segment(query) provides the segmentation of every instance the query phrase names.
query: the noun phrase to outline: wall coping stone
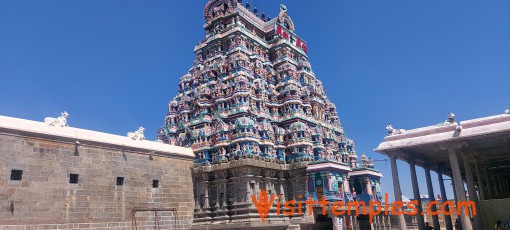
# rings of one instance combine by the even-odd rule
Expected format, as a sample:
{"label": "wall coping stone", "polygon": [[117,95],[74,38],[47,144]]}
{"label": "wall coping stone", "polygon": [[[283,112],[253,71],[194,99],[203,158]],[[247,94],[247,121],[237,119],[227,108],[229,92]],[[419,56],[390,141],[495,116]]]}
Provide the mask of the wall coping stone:
{"label": "wall coping stone", "polygon": [[143,141],[130,139],[126,136],[122,136],[95,131],[70,127],[51,126],[45,123],[41,122],[5,116],[0,116],[0,131],[5,131],[38,137],[55,139],[67,141],[73,140],[86,143],[97,143],[101,145],[113,146],[118,148],[144,150],[157,154],[178,156],[186,158],[194,158],[194,154],[191,148],[186,148],[152,141],[144,140]]}

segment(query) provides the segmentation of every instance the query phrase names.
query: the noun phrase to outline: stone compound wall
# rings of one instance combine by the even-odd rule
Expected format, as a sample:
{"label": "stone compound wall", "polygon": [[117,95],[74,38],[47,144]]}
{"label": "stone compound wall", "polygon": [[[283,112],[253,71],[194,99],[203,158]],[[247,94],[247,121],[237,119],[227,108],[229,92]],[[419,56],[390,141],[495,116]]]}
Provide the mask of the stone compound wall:
{"label": "stone compound wall", "polygon": [[[191,150],[186,154],[159,151],[164,147],[154,142],[150,144],[159,147],[158,151],[151,151],[144,146],[140,148],[132,147],[138,145],[137,141],[126,139],[128,143],[134,142],[131,146],[114,144],[114,138],[102,143],[94,141],[89,138],[68,138],[64,136],[53,136],[20,129],[6,129],[0,116],[0,229],[133,229],[134,223],[141,229],[154,229],[158,222],[161,229],[189,229],[192,223],[194,203],[191,170],[193,156]],[[132,214],[134,208],[175,208],[177,212],[163,211],[142,211],[135,213],[135,219]],[[13,170],[22,170],[22,180],[11,180]],[[70,174],[79,174],[77,184],[70,183]],[[82,144],[77,146],[79,156],[75,156],[75,143],[76,139]],[[124,185],[117,185],[117,177],[124,177]],[[159,181],[159,188],[153,188],[154,179]],[[57,130],[74,128],[44,127]],[[178,150],[188,150],[183,148],[174,148]]]}

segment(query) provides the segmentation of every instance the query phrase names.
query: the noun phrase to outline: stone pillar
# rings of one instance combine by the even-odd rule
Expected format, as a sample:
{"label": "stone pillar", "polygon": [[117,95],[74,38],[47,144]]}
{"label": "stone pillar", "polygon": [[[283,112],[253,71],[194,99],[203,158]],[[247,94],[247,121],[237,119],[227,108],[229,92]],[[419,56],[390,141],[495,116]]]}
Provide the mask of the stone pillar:
{"label": "stone pillar", "polygon": [[374,200],[377,201],[383,201],[383,199],[379,200],[378,193],[382,196],[384,196],[381,191],[380,186],[380,182],[377,180],[373,180],[374,186],[372,191],[374,196]]}
{"label": "stone pillar", "polygon": [[326,175],[327,183],[326,182],[327,188],[325,188],[329,191],[332,191],[332,187],[333,177],[334,177],[332,173],[328,172]]}
{"label": "stone pillar", "polygon": [[453,177],[451,179],[452,188],[454,195],[454,199],[456,203],[459,201],[456,190],[455,183]]}
{"label": "stone pillar", "polygon": [[246,184],[246,196],[244,202],[251,203],[253,203],[249,201],[251,201],[251,197],[253,193],[253,191],[251,189],[249,177],[248,179],[247,177],[245,182]]}
{"label": "stone pillar", "polygon": [[[307,172],[305,179],[306,183],[305,184],[306,192],[305,190],[306,194],[309,194],[310,190],[309,192],[310,188],[308,187],[312,186],[315,187],[315,174],[313,174],[312,173],[311,178]],[[310,177],[312,181],[311,183],[312,183],[310,186]]]}
{"label": "stone pillar", "polygon": [[[457,150],[453,148],[449,147],[448,150],[449,154],[449,158],[452,170],[454,186],[457,199],[458,202],[466,201],[466,197],[459,164],[457,154]],[[463,214],[459,214],[459,217],[461,221],[462,227],[463,230],[473,230],[469,217]]]}
{"label": "stone pillar", "polygon": [[[391,154],[390,157],[392,173],[393,184],[394,186],[394,191],[395,201],[399,201],[402,202],[402,194],[401,192],[399,179],[397,165],[396,160],[397,156],[395,154]],[[398,221],[399,219],[398,228],[401,230],[407,230],[407,226],[403,215],[398,215]],[[400,212],[403,210],[397,210]]]}
{"label": "stone pillar", "polygon": [[491,180],[490,180],[488,172],[486,167],[484,167],[483,170],[483,172],[486,184],[487,184],[487,197],[485,198],[490,199],[493,197],[493,190],[494,192],[492,185]]}
{"label": "stone pillar", "polygon": [[280,197],[282,203],[285,203],[286,202],[285,198],[284,183],[285,183],[284,179],[280,179],[279,188],[281,190],[279,190],[281,197],[281,199]]}
{"label": "stone pillar", "polygon": [[239,191],[238,190],[239,181],[239,177],[237,177],[232,179],[233,183],[233,187],[234,191],[233,190],[234,196],[234,200],[233,204],[236,205],[237,205],[239,197],[238,196]]}
{"label": "stone pillar", "polygon": [[485,187],[482,178],[482,174],[480,168],[479,161],[479,157],[475,157],[475,167],[476,175],[478,183],[478,190],[480,198],[480,200],[485,200],[487,199],[485,191]]}
{"label": "stone pillar", "polygon": [[196,188],[195,191],[195,210],[200,210],[201,206],[200,208],[200,198],[201,200],[200,191],[200,184],[202,184],[197,181],[195,181]]}
{"label": "stone pillar", "polygon": [[370,179],[367,177],[366,176],[363,180],[363,181],[365,185],[365,189],[367,194],[369,195],[373,195],[371,183]]}
{"label": "stone pillar", "polygon": [[223,184],[223,201],[221,205],[222,205],[222,208],[226,209],[227,207],[227,182],[226,180]]}
{"label": "stone pillar", "polygon": [[371,229],[378,229],[377,224],[377,216],[373,216],[373,220],[371,224],[370,222]]}
{"label": "stone pillar", "polygon": [[417,207],[416,207],[418,211],[418,215],[416,215],[418,222],[418,226],[419,230],[425,230],[425,225],[423,215],[419,215],[423,212],[422,207],[421,198],[418,183],[416,172],[415,161],[411,158],[409,161],[410,171],[413,190],[414,199],[418,201]]}
{"label": "stone pillar", "polygon": [[216,184],[215,182],[213,186],[217,187],[216,188],[216,193],[215,208],[219,209],[220,205],[219,201],[220,199],[221,189],[222,185],[221,182],[217,182]]}
{"label": "stone pillar", "polygon": [[350,189],[349,182],[349,177],[345,175],[344,174],[343,181],[344,193],[347,192],[352,193]]}
{"label": "stone pillar", "polygon": [[260,191],[259,182],[260,184],[259,178],[256,178],[255,181],[254,194],[258,199],[260,196]]}
{"label": "stone pillar", "polygon": [[[327,180],[326,175],[324,173],[320,173],[320,176],[322,181],[323,191],[323,195],[327,189],[328,190],[327,186],[326,188],[327,183],[325,183]],[[315,184],[314,185],[315,187]]]}
{"label": "stone pillar", "polygon": [[[443,203],[448,200],[447,198],[445,189],[443,176],[442,171],[438,171],[438,179],[440,187],[442,202]],[[446,228],[448,230],[453,230],[453,227],[451,217],[450,215],[444,215],[444,219]],[[449,206],[444,207],[445,211],[449,212]]]}
{"label": "stone pillar", "polygon": [[203,209],[206,210],[210,208],[209,201],[209,181],[204,181],[204,190],[205,188],[204,197],[204,204]]}
{"label": "stone pillar", "polygon": [[387,216],[383,214],[381,216],[381,228],[382,230],[386,230],[387,229],[386,220]]}
{"label": "stone pillar", "polygon": [[506,188],[503,177],[501,176],[502,175],[498,176],[500,183],[502,193],[506,192],[507,189]]}
{"label": "stone pillar", "polygon": [[498,195],[500,191],[499,191],[497,178],[493,172],[488,171],[488,174],[490,177],[491,182],[493,186],[492,187],[493,196],[497,196]]}
{"label": "stone pillar", "polygon": [[497,176],[494,176],[495,182],[496,191],[496,195],[498,195],[502,193],[503,193],[503,191],[501,185],[499,176],[495,175]]}
{"label": "stone pillar", "polygon": [[[425,167],[425,173],[427,185],[428,193],[430,201],[436,201],[434,193],[431,179],[430,170],[428,167]],[[438,217],[438,215],[432,215],[434,229],[440,229],[440,225]],[[433,206],[432,204],[431,210],[432,212],[436,212],[437,210],[437,208],[435,204]]]}
{"label": "stone pillar", "polygon": [[498,195],[505,192],[504,188],[503,190],[503,185],[501,183],[501,179],[498,174],[496,177],[496,184],[498,187]]}
{"label": "stone pillar", "polygon": [[470,155],[464,154],[463,157],[465,172],[466,177],[467,181],[468,189],[470,200],[474,202],[476,210],[472,210],[478,215],[472,215],[474,220],[474,229],[483,229],[483,223],[481,213],[480,215],[479,201],[477,193],[475,187],[471,165],[470,159]]}

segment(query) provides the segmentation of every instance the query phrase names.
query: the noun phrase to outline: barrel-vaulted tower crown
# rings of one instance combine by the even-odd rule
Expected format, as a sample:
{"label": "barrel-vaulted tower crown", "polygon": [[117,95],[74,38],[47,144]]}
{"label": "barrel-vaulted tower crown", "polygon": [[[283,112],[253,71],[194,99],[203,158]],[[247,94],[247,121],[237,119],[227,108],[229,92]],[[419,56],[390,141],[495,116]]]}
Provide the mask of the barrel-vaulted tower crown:
{"label": "barrel-vaulted tower crown", "polygon": [[236,0],[211,0],[205,5],[203,16],[204,14],[204,19],[207,21],[221,14],[222,15],[229,14],[227,13],[232,13],[235,8],[236,8],[238,4]]}
{"label": "barrel-vaulted tower crown", "polygon": [[195,47],[196,59],[188,73],[181,78],[177,95],[169,104],[164,126],[159,130],[158,136],[163,142],[193,148],[196,155],[196,164],[206,164],[225,161],[242,157],[258,157],[276,162],[333,160],[356,168],[354,141],[347,139],[341,126],[336,107],[327,97],[321,81],[316,78],[307,56],[308,48],[306,42],[296,34],[294,25],[285,6],[281,4],[278,16],[272,19],[259,15],[258,9],[251,10],[251,6],[242,4],[240,0],[210,0],[204,10],[206,38]]}

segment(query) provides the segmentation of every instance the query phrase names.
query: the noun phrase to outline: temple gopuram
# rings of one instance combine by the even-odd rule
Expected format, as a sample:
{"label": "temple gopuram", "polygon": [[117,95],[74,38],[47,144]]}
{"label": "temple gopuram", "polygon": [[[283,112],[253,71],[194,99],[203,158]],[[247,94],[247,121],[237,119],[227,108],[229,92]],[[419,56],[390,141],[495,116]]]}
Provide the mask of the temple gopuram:
{"label": "temple gopuram", "polygon": [[[304,200],[311,195],[315,200],[324,197],[329,201],[383,200],[380,183],[381,173],[374,169],[373,161],[363,155],[359,160],[356,152],[354,142],[345,136],[335,105],[329,101],[322,83],[314,74],[307,56],[308,44],[296,34],[295,26],[284,5],[280,5],[280,14],[275,18],[271,19],[248,4],[243,5],[242,0],[210,0],[204,10],[206,38],[195,47],[196,59],[186,75],[181,77],[177,95],[170,101],[164,125],[158,132],[158,139],[164,143],[192,148],[196,158],[192,169],[195,201],[193,229],[224,229],[247,228],[275,229],[359,229],[365,223],[362,216],[334,216],[329,209],[325,216],[319,208],[310,216],[303,205],[303,212],[287,216],[277,214],[274,205],[263,223],[252,200],[252,195],[258,197],[261,191],[281,197],[274,202],[282,205],[289,200]],[[372,229],[389,229],[390,221],[386,216],[377,216],[371,225]]]}

